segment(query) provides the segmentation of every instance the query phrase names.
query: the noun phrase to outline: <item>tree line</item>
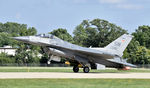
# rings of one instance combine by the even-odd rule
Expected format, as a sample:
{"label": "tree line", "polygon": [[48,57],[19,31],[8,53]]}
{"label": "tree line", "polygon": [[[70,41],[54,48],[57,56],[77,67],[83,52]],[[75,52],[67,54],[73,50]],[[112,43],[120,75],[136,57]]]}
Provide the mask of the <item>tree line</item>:
{"label": "tree line", "polygon": [[[71,43],[79,45],[85,47],[104,47],[106,46],[117,38],[121,36],[122,34],[126,33],[128,34],[127,30],[124,29],[114,24],[102,19],[95,19],[91,20],[84,20],[78,25],[74,28],[73,35],[70,35],[67,31],[67,29],[61,28],[56,29],[50,32],[49,33],[54,35],[62,39]],[[36,35],[38,33],[37,32],[36,28],[32,27],[27,27],[27,25],[25,24],[21,24],[12,22],[9,22],[5,23],[0,23],[0,47],[2,47],[5,45],[9,45],[15,48],[17,48],[15,56],[11,56],[4,53],[1,53],[0,56],[0,64],[11,63],[16,63],[20,64],[27,65],[30,63],[37,64],[42,63],[46,63],[48,59],[48,55],[42,51],[41,47],[39,46],[32,45],[28,44],[24,44],[24,43],[13,40],[11,37],[22,36]],[[123,58],[127,58],[128,60],[128,62],[135,64],[150,64],[150,26],[146,25],[142,25],[144,26],[139,26],[132,34],[134,37],[131,42],[128,46],[124,52]],[[39,52],[42,56],[40,59],[38,56]]]}

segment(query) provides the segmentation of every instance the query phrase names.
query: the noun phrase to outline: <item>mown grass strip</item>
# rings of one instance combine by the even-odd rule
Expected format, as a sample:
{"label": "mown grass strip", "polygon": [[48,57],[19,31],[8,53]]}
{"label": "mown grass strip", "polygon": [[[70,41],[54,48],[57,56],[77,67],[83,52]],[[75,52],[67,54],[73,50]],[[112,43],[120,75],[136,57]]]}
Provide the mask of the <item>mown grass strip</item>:
{"label": "mown grass strip", "polygon": [[149,88],[150,86],[150,79],[0,79],[0,88]]}
{"label": "mown grass strip", "polygon": [[[73,72],[71,67],[0,67],[0,72]],[[124,70],[110,69],[107,69],[103,70],[92,70],[89,72],[102,73],[111,73],[126,72],[138,72],[136,73],[140,72],[141,74],[141,72],[150,73],[150,70],[148,69],[133,69],[124,71]],[[83,72],[83,69],[80,69],[80,72]]]}

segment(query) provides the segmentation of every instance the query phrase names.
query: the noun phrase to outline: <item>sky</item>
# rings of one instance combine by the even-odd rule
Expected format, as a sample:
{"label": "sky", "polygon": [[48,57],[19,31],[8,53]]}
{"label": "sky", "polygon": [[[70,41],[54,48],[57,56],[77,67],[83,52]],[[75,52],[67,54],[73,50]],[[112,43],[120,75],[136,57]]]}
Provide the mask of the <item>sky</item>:
{"label": "sky", "polygon": [[138,27],[139,26],[146,25],[150,25],[150,0],[0,0],[0,22],[4,23],[9,22],[15,22],[28,25],[28,27],[34,27],[37,29],[38,33],[46,33],[50,32],[55,29],[61,28],[65,28],[71,34],[77,25],[78,25],[84,20],[92,20],[97,18],[106,20],[119,26],[126,30],[130,33],[134,32]]}

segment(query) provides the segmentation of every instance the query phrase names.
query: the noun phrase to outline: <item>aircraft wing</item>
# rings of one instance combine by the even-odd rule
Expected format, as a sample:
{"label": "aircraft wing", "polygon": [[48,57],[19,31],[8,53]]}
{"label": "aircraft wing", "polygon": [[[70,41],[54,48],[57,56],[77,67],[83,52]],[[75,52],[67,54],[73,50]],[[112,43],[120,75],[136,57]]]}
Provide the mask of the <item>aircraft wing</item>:
{"label": "aircraft wing", "polygon": [[59,49],[57,48],[65,50],[75,53],[77,53],[83,55],[94,57],[98,58],[99,59],[104,59],[101,61],[106,61],[102,63],[107,63],[108,62],[117,64],[124,65],[132,67],[137,67],[135,65],[128,63],[123,59],[117,58],[118,57],[115,58],[112,56],[108,54],[104,54],[104,53],[97,50],[95,50],[88,48],[81,47],[80,49],[69,48],[62,46],[57,46],[51,45],[53,46],[47,46],[50,47],[54,48]]}
{"label": "aircraft wing", "polygon": [[78,54],[87,55],[85,56],[99,57],[103,57],[105,60],[105,58],[108,59],[112,59],[113,57],[113,55],[106,52],[92,49],[78,46],[73,44],[69,45],[71,44],[67,44],[55,45],[54,44],[50,45],[49,44],[45,46],[53,48],[58,49],[59,49],[72,52]]}

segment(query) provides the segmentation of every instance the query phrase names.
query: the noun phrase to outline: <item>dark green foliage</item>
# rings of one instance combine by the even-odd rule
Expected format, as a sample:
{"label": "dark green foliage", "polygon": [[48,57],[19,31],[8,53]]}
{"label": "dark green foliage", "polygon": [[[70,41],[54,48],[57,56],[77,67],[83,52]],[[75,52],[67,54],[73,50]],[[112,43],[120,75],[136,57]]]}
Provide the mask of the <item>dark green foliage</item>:
{"label": "dark green foliage", "polygon": [[136,58],[137,56],[136,57],[136,53],[138,50],[139,45],[140,46],[139,42],[135,40],[135,39],[134,37],[124,52],[123,58],[128,58],[128,61],[131,63],[135,64],[137,60]]}
{"label": "dark green foliage", "polygon": [[22,65],[35,64],[35,63],[38,64],[40,60],[40,58],[38,56],[40,48],[39,46],[35,46],[26,44],[21,44],[23,43],[19,44],[19,48],[17,49],[15,57],[16,59],[16,63],[20,64],[18,65]]}
{"label": "dark green foliage", "polygon": [[68,33],[66,29],[59,28],[59,29],[54,30],[51,32],[49,33],[52,34],[63,40],[67,41],[72,43],[73,41],[73,40],[72,36]]}
{"label": "dark green foliage", "polygon": [[0,65],[4,65],[8,64],[15,63],[15,58],[7,55],[6,53],[1,53],[0,56]]}
{"label": "dark green foliage", "polygon": [[91,21],[85,20],[79,25],[78,25],[74,31],[74,40],[76,44],[83,46],[90,47],[88,46],[97,47],[103,47],[107,45],[114,40],[120,36],[125,33],[127,33],[126,30],[122,29],[122,28],[117,26],[114,24],[108,22],[108,21],[100,19],[95,19]]}
{"label": "dark green foliage", "polygon": [[43,64],[47,63],[49,57],[48,56],[46,53],[43,53],[43,55],[40,60],[40,63]]}
{"label": "dark green foliage", "polygon": [[150,26],[142,25],[144,26],[139,26],[137,30],[136,28],[136,32],[133,33],[134,36],[137,41],[139,42],[141,46],[145,46],[146,48],[150,49]]}
{"label": "dark green foliage", "polygon": [[13,45],[14,41],[10,38],[12,36],[9,34],[4,32],[0,32],[0,47],[3,47],[5,45]]}
{"label": "dark green foliage", "polygon": [[[37,33],[36,29],[33,27],[29,27],[28,29],[26,24],[21,24],[10,22],[6,22],[8,23],[0,23],[0,47],[3,47],[5,45],[9,45],[17,48],[16,54],[14,58],[15,58],[14,62],[12,63],[18,63],[20,65],[27,65],[29,63],[39,63],[39,58],[37,56],[38,52],[40,48],[41,47],[37,46],[21,43],[23,42],[14,41],[16,40],[11,39],[11,37],[21,36],[25,36],[34,35]],[[12,59],[8,56],[5,56],[4,59],[5,61],[5,58],[10,59]]]}
{"label": "dark green foliage", "polygon": [[150,27],[148,26],[142,25],[144,26],[139,26],[137,30],[135,30],[137,31],[131,34],[134,36],[134,37],[130,44],[129,45],[124,53],[124,58],[128,58],[128,61],[134,64],[150,64],[150,49],[149,51],[150,47]]}
{"label": "dark green foliage", "polygon": [[8,22],[3,24],[1,22],[0,25],[0,32],[4,32],[12,35],[13,36],[22,36],[29,35],[33,35],[37,33],[36,29],[33,27],[29,28],[28,29],[26,24],[20,24],[12,22]]}
{"label": "dark green foliage", "polygon": [[21,36],[34,35],[37,33],[36,29],[33,27],[29,27],[28,29],[26,24],[20,24],[12,22],[8,22],[6,23],[0,23],[0,43],[1,41],[0,46],[1,47],[5,45],[9,45],[15,47],[16,47],[18,42],[10,38],[11,37]]}

